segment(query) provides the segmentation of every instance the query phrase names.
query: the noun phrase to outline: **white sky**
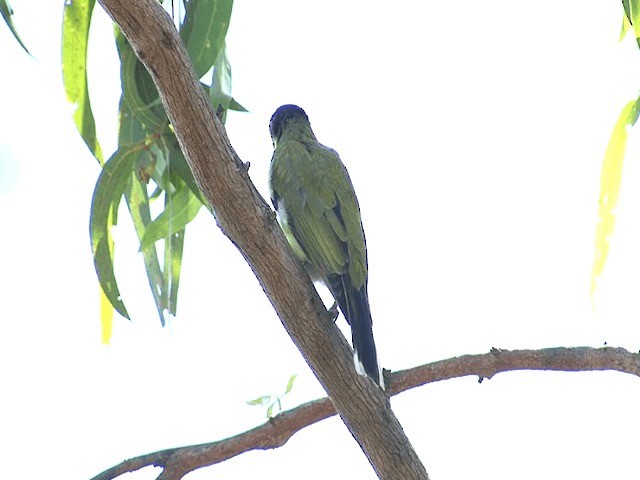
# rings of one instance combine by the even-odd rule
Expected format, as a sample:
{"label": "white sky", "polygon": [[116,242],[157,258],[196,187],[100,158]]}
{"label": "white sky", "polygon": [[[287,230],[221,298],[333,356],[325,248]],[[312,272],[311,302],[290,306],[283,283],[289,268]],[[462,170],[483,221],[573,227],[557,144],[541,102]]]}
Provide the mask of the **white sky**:
{"label": "white sky", "polygon": [[[609,344],[637,351],[640,344],[640,198],[639,135],[631,137],[610,260],[591,311],[589,292],[601,162],[611,129],[624,102],[636,97],[640,83],[640,54],[632,39],[617,43],[622,11],[618,3],[576,2],[410,2],[385,3],[328,1],[316,3],[280,1],[236,3],[227,42],[234,72],[234,94],[252,113],[229,115],[228,133],[242,159],[251,162],[250,175],[264,196],[271,149],[267,120],[280,103],[297,103],[305,109],[320,140],[340,152],[358,192],[369,247],[370,291],[376,338],[383,367],[394,370],[494,347],[510,349]],[[159,326],[130,225],[123,220],[118,231],[118,279],[133,322],[116,318],[111,346],[100,345],[98,292],[88,238],[89,201],[100,169],[75,132],[61,85],[59,69],[60,5],[34,0],[14,3],[17,27],[36,58],[26,57],[4,27],[0,29],[2,112],[0,119],[0,206],[3,221],[1,295],[4,326],[0,339],[0,441],[6,478],[88,478],[128,457],[164,448],[220,439],[262,423],[265,412],[244,401],[283,389],[292,372],[300,375],[285,408],[322,396],[323,392],[289,340],[246,263],[204,213],[188,231],[177,317],[166,330]],[[474,377],[432,385],[394,397],[392,405],[433,479],[637,478],[640,380],[617,373],[519,373],[502,374],[479,385]],[[371,468],[342,423],[335,418],[304,430],[277,451],[250,453],[186,478],[374,478]],[[105,153],[114,149],[118,75],[109,23],[98,5],[92,44],[92,91]],[[122,478],[151,479],[158,473],[149,470]]]}

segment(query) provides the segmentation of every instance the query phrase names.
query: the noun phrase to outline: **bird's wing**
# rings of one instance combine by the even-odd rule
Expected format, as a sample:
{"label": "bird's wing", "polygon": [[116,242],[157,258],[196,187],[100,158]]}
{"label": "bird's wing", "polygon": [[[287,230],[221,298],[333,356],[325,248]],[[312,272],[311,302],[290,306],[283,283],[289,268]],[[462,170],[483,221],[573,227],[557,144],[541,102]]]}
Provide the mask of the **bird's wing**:
{"label": "bird's wing", "polygon": [[287,142],[280,145],[274,154],[271,176],[272,198],[278,211],[304,252],[308,261],[326,278],[334,274],[343,275],[348,273],[357,289],[366,282],[366,249],[357,200],[346,170],[335,152],[317,143]]}

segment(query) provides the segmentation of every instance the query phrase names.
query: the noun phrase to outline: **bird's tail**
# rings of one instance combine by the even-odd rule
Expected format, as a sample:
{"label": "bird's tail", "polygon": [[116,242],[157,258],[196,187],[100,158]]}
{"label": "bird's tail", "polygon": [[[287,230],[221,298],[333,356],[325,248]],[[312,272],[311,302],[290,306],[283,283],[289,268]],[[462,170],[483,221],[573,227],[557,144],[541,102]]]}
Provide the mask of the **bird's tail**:
{"label": "bird's tail", "polygon": [[342,312],[351,328],[356,370],[361,374],[366,374],[374,380],[384,390],[384,383],[380,374],[375,343],[372,330],[372,319],[365,284],[360,289],[356,289],[346,274],[340,278],[341,294],[334,295]]}

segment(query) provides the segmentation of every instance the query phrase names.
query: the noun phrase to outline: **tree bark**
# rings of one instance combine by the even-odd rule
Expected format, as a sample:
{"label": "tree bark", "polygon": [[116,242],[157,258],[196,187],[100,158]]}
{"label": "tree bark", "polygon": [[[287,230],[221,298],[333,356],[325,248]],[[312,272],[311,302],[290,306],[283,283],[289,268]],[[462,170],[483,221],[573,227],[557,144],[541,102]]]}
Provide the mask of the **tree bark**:
{"label": "tree bark", "polygon": [[[290,249],[272,211],[250,181],[245,165],[238,158],[199,83],[176,30],[169,16],[155,0],[98,0],[118,25],[153,78],[183,152],[204,195],[213,208],[218,225],[228,238],[235,244],[251,267],[288,333],[329,395],[336,409],[381,479],[428,479],[426,471],[390,407],[388,398],[369,378],[358,376],[353,366],[351,349],[325,309],[308,276]],[[164,471],[161,478],[181,478],[187,471]]]}

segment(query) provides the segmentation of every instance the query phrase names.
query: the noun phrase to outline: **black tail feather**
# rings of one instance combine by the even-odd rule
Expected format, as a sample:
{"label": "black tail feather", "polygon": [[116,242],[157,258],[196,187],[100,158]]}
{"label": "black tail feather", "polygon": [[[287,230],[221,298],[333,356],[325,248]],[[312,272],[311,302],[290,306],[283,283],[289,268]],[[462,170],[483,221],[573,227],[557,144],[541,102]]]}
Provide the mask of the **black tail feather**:
{"label": "black tail feather", "polygon": [[354,287],[348,275],[336,275],[329,279],[329,286],[345,318],[351,327],[353,347],[357,358],[362,364],[367,375],[373,379],[378,385],[382,386],[375,344],[372,329],[372,321],[367,292],[365,284],[359,290]]}

